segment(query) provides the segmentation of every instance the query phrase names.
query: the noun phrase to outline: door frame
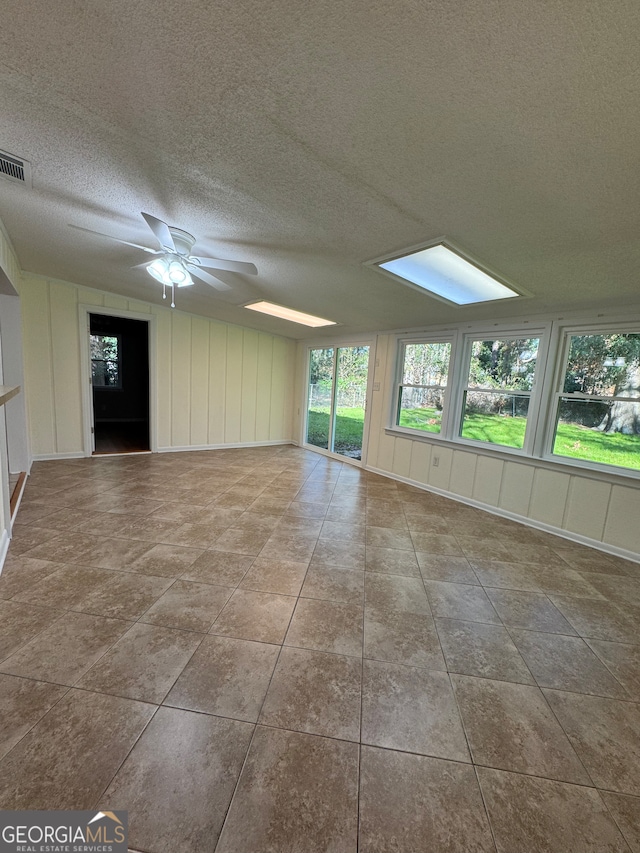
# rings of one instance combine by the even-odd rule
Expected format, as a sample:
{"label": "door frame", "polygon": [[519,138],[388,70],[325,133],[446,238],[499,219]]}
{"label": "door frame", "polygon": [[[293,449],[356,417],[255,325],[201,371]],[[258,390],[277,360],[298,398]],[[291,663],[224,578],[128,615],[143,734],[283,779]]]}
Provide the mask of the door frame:
{"label": "door frame", "polygon": [[95,437],[92,431],[94,422],[92,383],[90,365],[91,360],[89,343],[90,327],[90,313],[143,321],[148,324],[149,388],[149,435],[150,451],[143,452],[157,452],[157,371],[156,367],[157,361],[157,324],[156,315],[83,303],[78,306],[79,326],[81,381],[82,392],[83,448],[85,458],[92,456],[95,445]]}
{"label": "door frame", "polygon": [[[304,409],[304,413],[301,419],[301,446],[305,448],[329,457],[365,469],[367,462],[367,457],[370,427],[370,416],[376,360],[376,348],[377,338],[349,338],[336,341],[314,341],[304,342],[305,347],[302,398]],[[367,372],[367,382],[363,431],[361,460],[356,460],[311,444],[306,441],[308,424],[310,352],[315,349],[336,349],[361,346],[369,346],[369,358]],[[334,376],[333,387],[334,393],[337,364],[337,360],[334,353],[334,361],[333,372]]]}

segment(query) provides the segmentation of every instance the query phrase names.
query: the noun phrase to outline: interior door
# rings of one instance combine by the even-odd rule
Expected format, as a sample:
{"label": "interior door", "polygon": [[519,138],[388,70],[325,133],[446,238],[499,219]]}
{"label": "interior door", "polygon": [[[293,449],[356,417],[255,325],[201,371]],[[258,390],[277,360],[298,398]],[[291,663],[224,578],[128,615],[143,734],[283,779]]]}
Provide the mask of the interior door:
{"label": "interior door", "polygon": [[369,345],[320,348],[310,349],[306,439],[306,443],[354,460],[361,460],[364,434],[369,356],[370,350]]}

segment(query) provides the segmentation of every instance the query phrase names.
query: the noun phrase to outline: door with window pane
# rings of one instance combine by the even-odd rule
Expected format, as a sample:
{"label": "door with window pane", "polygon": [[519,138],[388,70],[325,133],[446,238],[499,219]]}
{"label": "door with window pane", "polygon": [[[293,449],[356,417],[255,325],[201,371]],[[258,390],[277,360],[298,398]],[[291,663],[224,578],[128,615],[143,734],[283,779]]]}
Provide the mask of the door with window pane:
{"label": "door with window pane", "polygon": [[310,350],[306,443],[355,460],[361,460],[362,456],[368,373],[369,346],[347,346],[343,347],[315,348]]}

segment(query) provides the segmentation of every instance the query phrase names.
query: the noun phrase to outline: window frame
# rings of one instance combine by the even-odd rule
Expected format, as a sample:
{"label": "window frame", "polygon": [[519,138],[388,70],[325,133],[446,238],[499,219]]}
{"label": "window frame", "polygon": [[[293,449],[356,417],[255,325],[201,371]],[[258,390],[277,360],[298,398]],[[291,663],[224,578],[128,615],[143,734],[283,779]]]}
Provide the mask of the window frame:
{"label": "window frame", "polygon": [[[577,400],[602,401],[627,398],[603,397],[599,395],[583,394],[579,392],[564,392],[564,384],[570,351],[572,337],[613,334],[640,334],[640,323],[615,321],[607,322],[601,321],[597,323],[562,325],[557,330],[558,339],[553,374],[547,393],[547,413],[541,458],[556,465],[566,465],[601,473],[634,479],[640,479],[640,469],[634,469],[607,463],[596,462],[557,454],[553,452],[558,421],[558,412],[561,400],[567,397]],[[639,402],[637,398],[629,398]]]}
{"label": "window frame", "polygon": [[[492,328],[482,327],[464,334],[462,342],[462,353],[455,396],[455,406],[453,412],[453,421],[450,439],[454,442],[477,448],[490,448],[501,452],[523,456],[533,456],[542,402],[543,382],[549,347],[549,329],[546,325],[530,328],[518,326],[501,327],[497,325]],[[472,355],[473,343],[477,341],[519,339],[524,338],[538,338],[539,342],[534,375],[531,391],[523,393],[529,400],[523,447],[521,448],[463,437],[461,433],[465,406],[465,392],[469,390],[468,386]]]}
{"label": "window frame", "polygon": [[[391,429],[396,432],[413,437],[428,437],[434,440],[446,440],[449,435],[449,425],[451,418],[451,403],[452,385],[455,374],[455,366],[458,335],[454,332],[448,331],[442,334],[433,333],[420,335],[400,336],[396,337],[396,367],[391,404],[390,419]],[[404,372],[404,355],[407,346],[417,344],[450,344],[450,353],[447,374],[447,384],[443,386],[404,385],[402,381]],[[401,391],[403,387],[434,388],[444,388],[444,398],[440,432],[433,432],[402,426],[398,423],[401,403]]]}

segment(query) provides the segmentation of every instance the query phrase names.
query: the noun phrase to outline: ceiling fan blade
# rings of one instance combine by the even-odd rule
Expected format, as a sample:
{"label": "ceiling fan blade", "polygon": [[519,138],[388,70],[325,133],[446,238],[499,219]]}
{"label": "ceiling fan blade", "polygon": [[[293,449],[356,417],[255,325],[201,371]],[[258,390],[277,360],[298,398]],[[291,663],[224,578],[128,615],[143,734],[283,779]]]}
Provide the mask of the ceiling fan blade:
{"label": "ceiling fan blade", "polygon": [[258,271],[255,265],[251,263],[239,262],[228,260],[191,256],[191,259],[197,261],[201,267],[209,269],[218,269],[225,270],[252,275],[257,275]]}
{"label": "ceiling fan blade", "polygon": [[233,289],[231,287],[193,264],[186,264],[187,268],[192,275],[200,279],[214,288],[221,291]]}
{"label": "ceiling fan blade", "polygon": [[129,246],[139,249],[151,254],[160,254],[160,252],[150,248],[114,237],[114,236],[105,234],[74,225],[69,226],[75,229],[86,232],[94,235],[103,237],[120,243]]}
{"label": "ceiling fan blade", "polygon": [[176,253],[176,248],[170,230],[166,223],[151,215],[141,211],[142,216],[160,244],[163,249]]}

